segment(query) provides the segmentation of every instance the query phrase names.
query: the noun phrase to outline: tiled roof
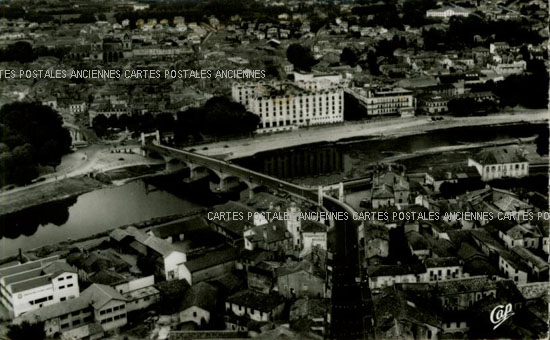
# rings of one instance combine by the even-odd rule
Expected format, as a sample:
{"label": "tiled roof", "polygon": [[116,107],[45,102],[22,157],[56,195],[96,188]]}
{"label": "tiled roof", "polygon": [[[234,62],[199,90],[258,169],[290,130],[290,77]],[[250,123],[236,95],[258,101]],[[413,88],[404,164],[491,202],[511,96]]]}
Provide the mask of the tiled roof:
{"label": "tiled roof", "polygon": [[44,321],[52,319],[75,311],[79,311],[91,306],[89,300],[78,297],[78,298],[63,301],[51,305],[45,306],[33,311],[27,312],[22,315],[14,320],[15,323],[18,323],[26,321],[31,322]]}
{"label": "tiled roof", "polygon": [[439,257],[437,258],[429,258],[424,261],[425,264],[427,268],[443,267],[456,266],[460,266],[461,264],[459,259],[455,257]]}
{"label": "tiled roof", "polygon": [[475,155],[474,155],[473,159],[477,161],[483,165],[500,164],[516,163],[527,162],[527,160],[520,152],[517,148],[509,147],[502,147],[498,148],[487,149],[482,151]]}
{"label": "tiled roof", "polygon": [[247,307],[264,312],[271,312],[271,311],[285,302],[284,298],[278,295],[274,294],[264,294],[250,290],[244,290],[228,297],[226,301],[237,305]]}
{"label": "tiled roof", "polygon": [[216,307],[217,299],[218,289],[206,282],[199,282],[191,287],[185,294],[180,304],[180,310],[184,310],[191,307],[195,306],[208,311],[214,311]]}
{"label": "tiled roof", "polygon": [[283,241],[283,240],[292,238],[290,234],[288,233],[284,224],[280,225],[280,223],[270,222],[270,223],[259,226],[252,228],[253,234],[245,237],[251,242],[262,242],[271,243]]}
{"label": "tiled roof", "polygon": [[194,230],[209,227],[203,217],[194,217],[192,218],[181,219],[158,225],[151,229],[151,232],[156,236],[163,239],[173,235],[177,235]]}
{"label": "tiled roof", "polygon": [[111,300],[127,301],[121,294],[111,287],[101,284],[96,284],[94,283],[81,293],[80,298],[88,301],[95,309],[99,309]]}
{"label": "tiled roof", "polygon": [[394,276],[425,273],[427,268],[422,264],[414,264],[412,265],[389,265],[371,266],[367,267],[367,272],[370,277],[389,276]]}
{"label": "tiled roof", "polygon": [[224,249],[215,251],[207,253],[199,258],[189,260],[186,262],[184,264],[191,273],[209,268],[224,263],[228,262],[233,261],[237,258],[237,250],[234,248],[226,248]]}
{"label": "tiled roof", "polygon": [[530,250],[520,246],[512,247],[512,251],[525,261],[528,263],[531,263],[540,270],[548,269],[549,266],[547,261],[545,261],[531,252]]}

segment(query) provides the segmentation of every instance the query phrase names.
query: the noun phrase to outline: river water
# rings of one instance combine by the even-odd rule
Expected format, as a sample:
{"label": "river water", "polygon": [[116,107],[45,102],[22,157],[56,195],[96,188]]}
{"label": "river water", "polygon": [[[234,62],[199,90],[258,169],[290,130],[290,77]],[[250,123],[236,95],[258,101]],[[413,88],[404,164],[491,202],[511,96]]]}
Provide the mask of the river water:
{"label": "river water", "polygon": [[116,227],[157,217],[184,213],[201,206],[189,199],[181,198],[171,193],[160,190],[142,181],[136,181],[117,187],[110,187],[83,194],[78,197],[34,207],[6,217],[1,226],[2,237],[0,241],[0,258],[16,254],[19,248],[26,250],[71,239],[75,240],[111,229]]}
{"label": "river water", "polygon": [[[142,181],[136,181],[121,186],[102,189],[62,201],[34,207],[6,217],[0,224],[0,258],[16,254],[19,248],[26,250],[71,239],[78,239],[120,226],[162,216],[185,213],[195,208],[220,203],[211,197],[201,197],[196,193],[180,190],[174,193],[159,189]],[[531,136],[546,125],[523,124],[514,126],[486,127],[469,128],[465,134],[464,129],[453,129],[435,132],[424,135],[410,136],[387,140],[376,140],[353,143],[341,143],[326,145],[313,145],[268,152],[236,161],[248,167],[270,175],[300,183],[315,184],[338,181],[344,177],[361,175],[353,172],[361,163],[377,161],[396,153],[407,153],[433,147]]]}

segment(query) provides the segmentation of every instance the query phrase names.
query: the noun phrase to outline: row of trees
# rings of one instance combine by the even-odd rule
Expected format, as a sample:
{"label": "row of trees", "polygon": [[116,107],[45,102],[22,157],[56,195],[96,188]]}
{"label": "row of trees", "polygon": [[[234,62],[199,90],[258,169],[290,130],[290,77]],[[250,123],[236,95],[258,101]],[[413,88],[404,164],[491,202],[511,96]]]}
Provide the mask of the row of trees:
{"label": "row of trees", "polygon": [[52,56],[57,58],[62,59],[68,51],[67,49],[59,48],[49,48],[42,46],[34,47],[28,42],[21,41],[9,45],[3,49],[0,49],[0,62],[15,62],[26,63],[31,62],[35,60],[40,57],[48,56]]}
{"label": "row of trees", "polygon": [[149,113],[142,115],[126,115],[106,117],[102,115],[97,116],[92,120],[92,125],[96,133],[100,136],[105,136],[111,128],[127,129],[134,132],[148,132],[156,130],[164,131],[174,131],[177,142],[186,142],[190,137],[197,138],[202,138],[202,136],[221,137],[236,135],[247,135],[256,130],[260,117],[247,111],[243,105],[231,101],[225,97],[213,97],[206,102],[204,106],[197,108],[192,108],[176,114],[177,120],[171,113],[162,113],[154,116]]}
{"label": "row of trees", "polygon": [[4,105],[0,110],[0,171],[3,175],[0,179],[0,186],[13,183],[20,184],[26,183],[37,176],[37,165],[57,166],[60,162],[63,155],[70,152],[71,142],[69,131],[64,128],[61,116],[49,107],[34,103],[15,103]]}

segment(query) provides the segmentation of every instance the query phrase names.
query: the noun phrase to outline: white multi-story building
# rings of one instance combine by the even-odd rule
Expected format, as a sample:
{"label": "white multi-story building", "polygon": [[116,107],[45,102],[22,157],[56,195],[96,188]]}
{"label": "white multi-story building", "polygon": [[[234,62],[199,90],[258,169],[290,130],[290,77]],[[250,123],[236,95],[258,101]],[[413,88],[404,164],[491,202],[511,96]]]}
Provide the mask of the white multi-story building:
{"label": "white multi-story building", "polygon": [[58,259],[58,255],[46,258],[15,265],[0,269],[0,281],[1,299],[2,305],[6,307],[11,317],[17,317],[23,313],[39,309],[39,308],[75,298],[79,296],[79,289],[77,271],[64,261]]}
{"label": "white multi-story building", "polygon": [[306,81],[299,82],[243,83],[237,83],[232,86],[232,96],[233,100],[242,104],[251,112],[259,116],[261,120],[256,133],[275,132],[295,129],[299,127],[343,122],[344,118],[343,111],[343,105],[344,97],[342,88],[329,82]]}
{"label": "white multi-story building", "polygon": [[426,12],[426,16],[428,17],[439,18],[448,18],[453,16],[457,16],[468,17],[472,12],[471,10],[457,6],[448,6],[436,9],[431,9]]}
{"label": "white multi-story building", "polygon": [[347,91],[361,102],[366,109],[368,115],[382,115],[399,114],[402,116],[413,116],[416,108],[416,102],[412,91],[401,88],[381,88],[377,89],[365,88],[355,88],[347,90]]}

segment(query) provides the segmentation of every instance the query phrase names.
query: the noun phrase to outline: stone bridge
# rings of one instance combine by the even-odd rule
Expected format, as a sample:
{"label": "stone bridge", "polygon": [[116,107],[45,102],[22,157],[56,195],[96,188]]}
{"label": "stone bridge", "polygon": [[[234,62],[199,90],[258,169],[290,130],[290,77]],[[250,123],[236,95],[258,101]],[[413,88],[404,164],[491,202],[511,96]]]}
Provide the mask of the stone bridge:
{"label": "stone bridge", "polygon": [[348,215],[349,219],[329,220],[330,224],[335,230],[335,244],[331,246],[332,260],[332,268],[330,276],[332,303],[330,310],[330,338],[364,338],[370,330],[365,321],[366,315],[372,315],[366,302],[368,298],[367,287],[363,287],[359,253],[358,228],[362,227],[362,223],[353,220],[354,209],[340,200],[324,194],[321,187],[315,189],[307,188],[272,177],[231,163],[226,161],[162,145],[159,132],[151,134],[142,134],[142,148],[145,153],[155,153],[166,159],[168,163],[176,164],[175,158],[190,167],[192,176],[199,176],[201,168],[211,170],[220,177],[220,183],[233,178],[244,182],[252,190],[257,187],[263,186],[286,192],[291,195],[317,204],[321,210],[333,213],[344,213]]}

